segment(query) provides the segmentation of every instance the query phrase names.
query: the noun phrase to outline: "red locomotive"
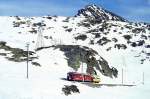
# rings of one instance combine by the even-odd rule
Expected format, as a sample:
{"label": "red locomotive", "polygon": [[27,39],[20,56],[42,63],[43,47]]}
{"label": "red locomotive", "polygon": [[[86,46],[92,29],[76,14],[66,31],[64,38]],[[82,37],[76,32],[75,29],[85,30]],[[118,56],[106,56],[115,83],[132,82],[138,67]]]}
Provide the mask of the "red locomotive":
{"label": "red locomotive", "polygon": [[[72,81],[78,81],[91,82],[95,82],[94,78],[95,79],[93,76],[87,74],[74,72],[70,72],[68,73],[67,74],[67,80]],[[98,82],[99,82],[99,81],[98,80]]]}

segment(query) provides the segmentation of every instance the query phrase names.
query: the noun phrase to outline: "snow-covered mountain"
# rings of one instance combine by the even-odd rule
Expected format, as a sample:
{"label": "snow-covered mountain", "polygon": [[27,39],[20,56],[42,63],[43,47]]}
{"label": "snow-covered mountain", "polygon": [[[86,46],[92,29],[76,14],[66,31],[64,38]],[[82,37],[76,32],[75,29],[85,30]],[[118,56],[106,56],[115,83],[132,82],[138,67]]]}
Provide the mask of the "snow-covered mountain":
{"label": "snow-covered mountain", "polygon": [[93,4],[94,5],[88,5],[84,8],[78,11],[77,15],[75,16],[80,16],[89,18],[93,18],[100,21],[107,21],[108,20],[119,21],[123,21],[122,22],[128,21],[123,18],[109,11],[104,9],[105,8],[99,7],[97,6]]}
{"label": "snow-covered mountain", "polygon": [[[148,87],[150,83],[149,75],[150,76],[149,70],[150,58],[150,24],[144,23],[136,23],[130,22],[119,16],[113,13],[95,5],[89,5],[79,11],[75,17],[50,16],[36,17],[21,17],[17,16],[5,17],[0,17],[0,63],[1,61],[0,70],[0,80],[1,78],[0,87],[0,99],[36,99],[61,98],[81,98],[86,96],[88,98],[94,98],[99,99],[99,97],[108,99],[112,98],[119,99],[143,98],[146,99],[149,94],[150,88]],[[101,83],[121,83],[122,73],[122,69],[124,76],[124,84],[134,84],[138,86],[132,87],[109,87],[103,86],[99,88],[92,88],[86,85],[76,82],[69,82],[62,79],[66,77],[66,73],[70,71],[75,71],[81,72],[81,60],[83,64],[84,72],[87,72],[88,65],[93,65],[94,69],[101,78]],[[64,85],[69,85],[73,84],[77,85],[81,93],[68,96],[64,95],[61,90]],[[26,64],[25,62],[27,57],[26,44],[29,43],[30,54],[29,71],[29,78],[30,79],[26,80]],[[38,32],[42,32],[42,35],[39,36]],[[42,44],[42,48],[36,48]],[[145,82],[145,85],[140,84]]]}

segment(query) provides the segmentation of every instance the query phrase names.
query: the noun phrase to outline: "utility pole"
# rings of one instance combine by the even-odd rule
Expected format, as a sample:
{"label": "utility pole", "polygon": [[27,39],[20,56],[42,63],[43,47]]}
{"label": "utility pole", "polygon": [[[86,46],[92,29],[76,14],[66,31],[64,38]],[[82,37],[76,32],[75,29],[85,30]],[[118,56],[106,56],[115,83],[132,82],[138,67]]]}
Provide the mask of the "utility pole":
{"label": "utility pole", "polygon": [[122,86],[124,82],[123,73],[123,67],[122,69]]}
{"label": "utility pole", "polygon": [[39,26],[38,29],[38,35],[36,45],[36,49],[43,47],[44,47],[44,43],[43,34],[43,30],[44,30],[43,26]]}
{"label": "utility pole", "polygon": [[[122,67],[122,86],[124,83],[124,69]],[[124,68],[127,68],[126,67],[126,62],[124,56],[122,56],[123,64]],[[126,70],[127,69],[125,69],[125,70]]]}
{"label": "utility pole", "polygon": [[144,80],[145,80],[144,76],[144,72],[143,71],[142,78],[142,83],[144,86]]}
{"label": "utility pole", "polygon": [[83,65],[82,58],[82,54],[80,52],[81,58],[81,70],[83,74]]}
{"label": "utility pole", "polygon": [[27,67],[26,76],[28,80],[29,76],[29,69],[28,71],[29,67],[29,63],[28,65],[29,61],[29,44],[28,42],[26,46],[27,48]]}
{"label": "utility pole", "polygon": [[83,63],[82,59],[81,48],[80,50],[80,54],[81,62],[81,66],[82,78],[83,83],[84,82],[84,78],[83,71]]}

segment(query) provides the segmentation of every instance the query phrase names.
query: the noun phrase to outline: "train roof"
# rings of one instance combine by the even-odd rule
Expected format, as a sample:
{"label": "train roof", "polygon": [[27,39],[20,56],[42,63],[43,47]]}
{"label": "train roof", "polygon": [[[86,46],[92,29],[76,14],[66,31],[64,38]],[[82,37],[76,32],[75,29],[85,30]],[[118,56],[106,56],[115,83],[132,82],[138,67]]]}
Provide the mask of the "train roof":
{"label": "train roof", "polygon": [[84,73],[72,72],[68,72],[68,74],[78,74],[89,75],[85,73]]}

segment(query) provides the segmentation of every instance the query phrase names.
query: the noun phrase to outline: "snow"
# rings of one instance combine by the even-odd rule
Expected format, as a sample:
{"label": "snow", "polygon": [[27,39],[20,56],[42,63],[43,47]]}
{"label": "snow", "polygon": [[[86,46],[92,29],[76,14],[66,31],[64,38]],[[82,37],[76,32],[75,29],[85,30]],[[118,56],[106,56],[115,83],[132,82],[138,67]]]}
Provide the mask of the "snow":
{"label": "snow", "polygon": [[[137,82],[135,82],[136,86],[132,87],[111,87],[103,86],[99,88],[94,88],[86,86],[76,82],[70,82],[62,80],[60,79],[66,77],[66,73],[71,69],[67,66],[67,63],[64,56],[62,52],[58,50],[54,51],[54,49],[50,49],[50,50],[47,49],[39,52],[38,51],[38,55],[42,56],[39,59],[40,64],[42,64],[42,67],[37,67],[30,64],[29,67],[29,79],[26,79],[26,63],[18,63],[10,62],[5,59],[2,57],[0,57],[0,63],[3,65],[0,65],[0,87],[1,85],[0,92],[0,99],[48,99],[50,98],[55,99],[55,98],[59,99],[66,98],[70,99],[70,98],[74,99],[79,98],[90,98],[94,97],[95,99],[99,99],[99,97],[106,99],[133,99],[131,98],[142,99],[140,98],[146,99],[149,95],[150,89],[149,87],[150,83],[148,71],[148,67],[145,68],[145,83],[146,84],[142,85],[140,80],[137,84]],[[80,91],[80,94],[75,94],[68,96],[66,96],[62,93],[61,88],[65,85],[70,85],[73,84],[77,85]],[[134,79],[137,79],[142,80],[142,76],[141,71],[136,69],[137,72],[134,72],[131,76],[131,72],[128,76],[128,77],[133,76]],[[101,76],[102,83],[104,83],[103,80],[105,80],[103,76]],[[110,83],[111,79],[106,78],[109,80],[105,83]],[[121,80],[119,76],[118,80],[121,84]],[[133,83],[127,82],[124,83],[128,84],[132,84]],[[51,63],[53,62],[58,62],[57,64]],[[133,66],[129,66],[127,67],[131,67]],[[112,81],[112,83],[114,82],[116,81]],[[126,82],[126,77],[125,80]]]}
{"label": "snow", "polygon": [[[9,61],[2,56],[0,56],[0,99],[65,99],[72,99],[83,98],[92,99],[90,98],[98,99],[102,98],[103,99],[144,99],[148,99],[149,94],[150,90],[150,82],[149,61],[145,61],[144,64],[140,64],[140,58],[135,58],[135,57],[141,49],[140,47],[135,50],[137,51],[131,52],[132,48],[130,47],[126,50],[119,50],[113,49],[108,52],[105,49],[109,46],[113,45],[113,43],[108,44],[107,46],[103,47],[96,45],[89,45],[89,41],[92,37],[92,35],[88,34],[89,38],[85,41],[75,41],[73,36],[78,34],[76,33],[86,34],[85,27],[78,27],[77,23],[85,19],[83,18],[70,18],[70,21],[67,23],[62,21],[67,17],[60,17],[54,18],[54,17],[50,20],[45,18],[39,17],[33,17],[34,21],[29,18],[21,17],[21,20],[31,20],[31,23],[35,23],[40,22],[43,20],[46,25],[44,31],[43,36],[48,36],[48,37],[52,36],[53,40],[44,38],[44,42],[46,46],[57,45],[57,44],[76,45],[76,44],[86,46],[95,50],[105,59],[109,62],[110,65],[117,68],[119,72],[118,78],[114,78],[112,79],[99,74],[101,79],[101,83],[116,84],[121,84],[122,70],[123,68],[124,78],[124,84],[133,84],[137,85],[132,87],[114,86],[115,87],[102,86],[98,88],[93,88],[78,82],[69,82],[62,79],[65,78],[68,71],[72,71],[72,69],[68,66],[66,58],[63,52],[58,49],[50,48],[45,49],[35,52],[38,58],[33,61],[41,64],[41,67],[32,65],[30,61],[29,66],[29,79],[26,78],[26,62],[17,63],[19,62],[13,62]],[[37,40],[37,34],[28,33],[32,26],[27,27],[27,25],[22,25],[19,27],[14,28],[12,22],[16,21],[15,17],[0,17],[0,41],[6,41],[8,45],[12,47],[26,49],[26,43],[29,42],[30,44],[30,50],[34,51],[36,43],[32,43]],[[79,95],[78,93],[67,96],[64,95],[61,89],[65,85],[70,85],[72,84],[76,84],[80,91]],[[113,27],[110,34],[108,35],[109,39],[114,37],[118,38],[120,43],[126,44],[124,40],[117,34],[114,34],[112,30],[115,28]],[[72,32],[66,32],[63,26],[68,26],[68,28],[73,28]],[[119,24],[121,27],[127,23],[122,22],[115,22],[112,24]],[[9,53],[6,51],[1,49],[0,53]],[[143,82],[142,77],[144,71],[144,85],[141,83]],[[83,63],[84,69],[86,68],[86,64]],[[54,28],[47,29],[52,26]],[[125,28],[124,32],[128,31]],[[78,72],[81,72],[81,67]],[[21,31],[21,34],[17,33]],[[94,25],[91,29],[95,27]],[[135,40],[139,39],[137,37]],[[56,19],[56,22],[53,20]],[[119,30],[119,27],[116,28]],[[146,51],[149,52],[149,50]]]}

